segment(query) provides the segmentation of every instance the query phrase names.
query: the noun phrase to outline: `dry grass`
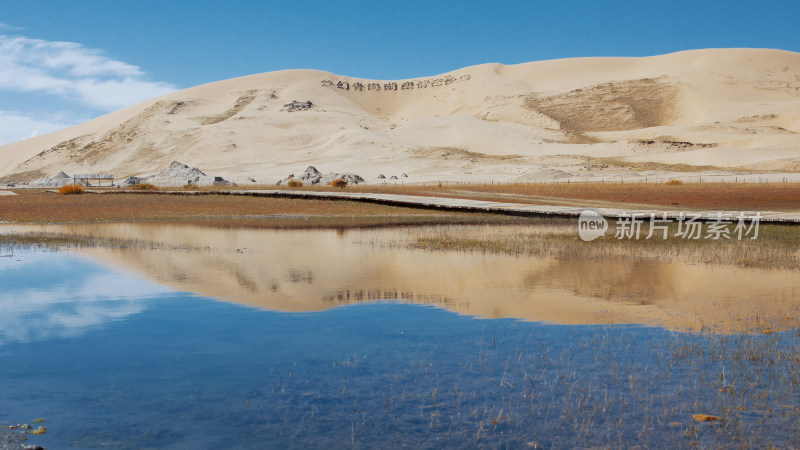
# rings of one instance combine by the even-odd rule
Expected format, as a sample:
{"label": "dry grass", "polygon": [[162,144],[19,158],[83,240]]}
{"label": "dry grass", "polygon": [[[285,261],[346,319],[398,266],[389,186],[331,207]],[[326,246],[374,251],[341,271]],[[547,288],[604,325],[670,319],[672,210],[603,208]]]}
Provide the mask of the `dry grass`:
{"label": "dry grass", "polygon": [[85,188],[81,185],[66,185],[59,188],[58,192],[63,195],[82,194],[85,192]]}
{"label": "dry grass", "polygon": [[661,79],[647,78],[595,85],[548,97],[529,97],[525,102],[525,107],[544,114],[559,122],[562,130],[574,132],[630,130],[669,124],[672,119],[677,91],[676,87]]}
{"label": "dry grass", "polygon": [[[618,207],[657,207],[663,209],[712,211],[716,210],[755,211],[800,211],[800,183],[705,183],[683,182],[666,187],[664,183],[619,182],[609,183],[517,183],[495,184],[467,183],[443,183],[436,185],[349,185],[347,191],[407,195],[432,196],[506,202],[510,203]],[[257,185],[253,186],[223,186],[202,188],[211,192],[222,191],[264,189],[273,190],[292,190],[288,186]],[[304,186],[304,190],[315,191],[336,191],[330,186]]]}
{"label": "dry grass", "polygon": [[[43,191],[17,190],[20,195],[0,197],[0,221],[29,223],[60,222],[143,221],[225,221],[244,223],[251,227],[254,222],[267,223],[265,216],[281,216],[281,227],[293,220],[320,226],[325,223],[445,223],[509,223],[510,218],[462,213],[446,213],[411,208],[383,206],[365,203],[318,200],[263,198],[216,195],[212,193],[243,189],[291,190],[289,187],[261,186],[235,187],[202,187],[204,195],[192,196],[153,195],[142,192],[119,191],[115,194],[97,195],[80,201],[79,196],[58,197]],[[686,183],[665,185],[661,183],[584,183],[524,184],[418,186],[389,185],[383,186],[349,185],[347,191],[474,199],[515,203],[602,207],[712,211],[719,210],[748,211],[800,211],[800,185],[793,183],[733,184],[725,183]],[[304,191],[336,191],[333,186],[305,186]]]}
{"label": "dry grass", "polygon": [[293,188],[298,188],[303,187],[303,183],[301,181],[293,179],[292,179],[288,181],[288,187]]}
{"label": "dry grass", "polygon": [[518,155],[493,155],[477,152],[473,152],[457,147],[423,147],[412,150],[415,157],[436,160],[458,160],[474,162],[479,161],[508,161],[523,158]]}
{"label": "dry grass", "polygon": [[27,233],[16,233],[0,234],[0,248],[9,249],[28,247],[35,247],[56,249],[71,248],[91,248],[95,247],[125,249],[136,249],[182,251],[200,251],[204,248],[177,245],[167,242],[154,241],[137,239],[126,239],[103,237],[99,237],[69,233],[25,232]]}
{"label": "dry grass", "polygon": [[238,98],[234,105],[233,105],[225,111],[213,116],[192,118],[203,125],[209,125],[218,123],[227,120],[240,112],[255,100],[257,90],[251,90],[244,95]]}
{"label": "dry grass", "polygon": [[347,201],[274,198],[216,195],[158,195],[123,192],[111,195],[58,196],[46,191],[20,191],[20,195],[0,197],[0,222],[23,223],[139,222],[186,222],[225,227],[305,228],[399,225],[474,223],[521,223],[524,219],[487,214],[445,212]]}
{"label": "dry grass", "polygon": [[334,180],[330,183],[332,187],[342,190],[343,189],[348,185],[347,181],[343,179],[337,179],[335,180]]}
{"label": "dry grass", "polygon": [[157,190],[158,188],[154,185],[150,183],[138,183],[140,184],[135,184],[130,187],[130,190]]}
{"label": "dry grass", "polygon": [[515,203],[620,207],[646,206],[678,210],[691,209],[709,211],[717,210],[756,211],[800,211],[800,183],[683,183],[666,187],[664,183],[546,183],[490,184],[465,184],[459,185],[425,186],[352,186],[347,189],[354,192],[375,192],[411,195],[436,196],[507,202]]}
{"label": "dry grass", "polygon": [[740,241],[735,238],[715,240],[707,239],[681,239],[672,237],[677,230],[677,225],[671,226],[668,240],[660,239],[658,235],[650,239],[645,239],[647,232],[645,226],[640,240],[613,238],[614,223],[610,223],[609,233],[605,237],[589,242],[580,241],[574,222],[562,222],[560,229],[552,228],[540,233],[503,233],[473,238],[450,232],[433,233],[427,236],[415,237],[404,243],[409,247],[437,251],[459,251],[552,257],[559,259],[582,260],[610,260],[659,261],[730,265],[745,267],[780,269],[800,269],[800,229],[792,226],[761,224],[758,239],[744,239]]}

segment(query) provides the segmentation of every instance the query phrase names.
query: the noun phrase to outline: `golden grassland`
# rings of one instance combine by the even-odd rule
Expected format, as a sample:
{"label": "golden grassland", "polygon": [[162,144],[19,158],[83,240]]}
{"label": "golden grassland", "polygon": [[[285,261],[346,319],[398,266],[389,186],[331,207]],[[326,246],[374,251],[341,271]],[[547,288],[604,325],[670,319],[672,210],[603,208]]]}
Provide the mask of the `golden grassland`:
{"label": "golden grassland", "polygon": [[172,222],[231,227],[282,228],[366,227],[396,225],[452,224],[487,223],[492,224],[522,223],[523,219],[490,214],[461,213],[399,207],[349,201],[252,197],[245,196],[203,195],[198,196],[131,194],[102,195],[89,193],[82,195],[61,195],[48,191],[19,191],[20,195],[0,197],[0,222],[37,224],[52,223],[145,222]]}

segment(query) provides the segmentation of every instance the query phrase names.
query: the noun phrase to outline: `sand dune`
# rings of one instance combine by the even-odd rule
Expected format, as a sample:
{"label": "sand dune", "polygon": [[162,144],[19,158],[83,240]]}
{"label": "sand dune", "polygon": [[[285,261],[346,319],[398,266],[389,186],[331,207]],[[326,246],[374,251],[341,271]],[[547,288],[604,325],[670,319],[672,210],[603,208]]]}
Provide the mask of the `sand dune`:
{"label": "sand dune", "polygon": [[780,50],[715,49],[682,52],[645,58],[582,58],[535,62],[517,65],[484,64],[437,76],[409,80],[379,81],[362,79],[309,70],[280,71],[217,82],[175,92],[57,132],[0,147],[0,177],[6,181],[28,181],[63,171],[113,173],[118,177],[152,174],[176,160],[243,184],[248,177],[267,184],[313,165],[323,171],[356,172],[373,183],[381,172],[387,176],[407,173],[406,183],[441,180],[496,181],[623,176],[627,178],[673,176],[677,173],[716,175],[768,174],[800,180],[800,127],[800,54]]}

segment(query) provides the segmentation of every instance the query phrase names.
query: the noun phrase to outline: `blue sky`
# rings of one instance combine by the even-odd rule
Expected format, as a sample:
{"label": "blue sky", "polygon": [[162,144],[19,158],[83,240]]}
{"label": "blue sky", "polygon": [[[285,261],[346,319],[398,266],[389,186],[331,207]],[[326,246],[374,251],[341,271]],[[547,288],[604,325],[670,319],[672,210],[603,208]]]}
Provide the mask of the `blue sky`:
{"label": "blue sky", "polygon": [[172,90],[244,75],[293,68],[313,68],[363,78],[396,79],[431,75],[486,62],[514,63],[581,56],[646,56],[688,49],[719,47],[759,47],[800,51],[799,3],[795,0],[769,1],[548,1],[426,1],[366,2],[344,1],[249,1],[7,0],[0,9],[0,143],[7,143],[77,123]]}

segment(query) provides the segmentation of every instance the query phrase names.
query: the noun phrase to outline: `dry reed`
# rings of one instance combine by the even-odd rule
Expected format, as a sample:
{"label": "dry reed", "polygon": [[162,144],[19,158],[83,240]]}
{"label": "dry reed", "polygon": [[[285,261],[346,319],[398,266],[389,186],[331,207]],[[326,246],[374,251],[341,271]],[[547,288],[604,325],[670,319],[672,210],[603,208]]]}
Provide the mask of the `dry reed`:
{"label": "dry reed", "polygon": [[74,185],[66,185],[61,187],[58,191],[61,195],[83,194],[85,192],[85,188],[81,185],[77,185],[73,184]]}

